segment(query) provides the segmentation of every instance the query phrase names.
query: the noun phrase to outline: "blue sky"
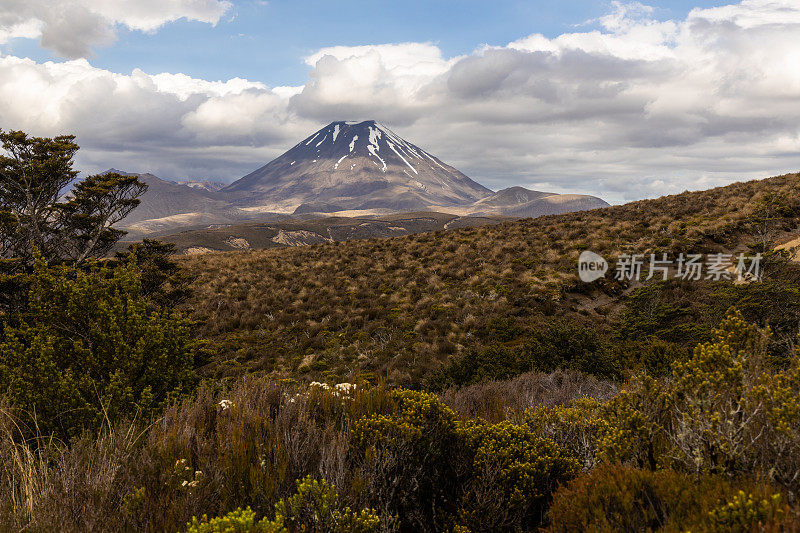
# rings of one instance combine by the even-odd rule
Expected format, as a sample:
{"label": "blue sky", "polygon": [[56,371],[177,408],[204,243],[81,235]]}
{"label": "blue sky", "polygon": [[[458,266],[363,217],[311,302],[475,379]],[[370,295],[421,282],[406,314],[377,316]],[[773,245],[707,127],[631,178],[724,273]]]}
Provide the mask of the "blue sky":
{"label": "blue sky", "polygon": [[81,147],[77,165],[87,173],[112,167],[174,179],[196,178],[231,182],[266,163],[331,121],[376,119],[493,190],[519,184],[537,190],[596,194],[615,202],[722,185],[734,181],[800,170],[800,4],[797,0],[588,1],[452,0],[371,1],[361,0],[169,0],[0,0],[0,129],[19,129],[38,135],[75,134]]}
{"label": "blue sky", "polygon": [[[95,48],[91,62],[94,66],[127,74],[137,67],[149,73],[179,72],[207,80],[224,80],[236,77],[262,82],[272,86],[304,84],[309,70],[301,59],[318,49],[336,45],[355,46],[379,43],[420,42],[435,42],[446,57],[468,54],[483,44],[501,46],[536,32],[552,38],[567,32],[597,28],[597,23],[586,23],[610,12],[612,2],[580,0],[555,1],[527,0],[339,0],[247,0],[234,2],[233,8],[214,26],[200,22],[181,20],[164,26],[151,34],[119,27],[117,41],[111,46]],[[656,8],[652,16],[660,20],[683,18],[692,8],[724,5],[728,2],[702,0],[682,1],[646,2]],[[17,39],[2,48],[5,52],[42,61],[60,59],[33,39]]]}

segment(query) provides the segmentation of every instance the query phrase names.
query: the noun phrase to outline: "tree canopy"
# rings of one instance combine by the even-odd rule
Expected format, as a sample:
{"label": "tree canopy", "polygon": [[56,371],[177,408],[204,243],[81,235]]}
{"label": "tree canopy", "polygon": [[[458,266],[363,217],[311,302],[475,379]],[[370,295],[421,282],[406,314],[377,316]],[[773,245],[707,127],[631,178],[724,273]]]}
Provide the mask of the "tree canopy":
{"label": "tree canopy", "polygon": [[125,233],[113,227],[136,207],[147,186],[135,176],[125,176],[115,173],[92,175],[77,182],[78,173],[73,167],[73,158],[79,148],[71,135],[48,138],[32,137],[21,131],[0,131],[0,141],[4,153],[0,153],[0,255],[6,264],[30,266],[37,252],[46,262],[65,262],[80,264],[89,258],[104,256]]}

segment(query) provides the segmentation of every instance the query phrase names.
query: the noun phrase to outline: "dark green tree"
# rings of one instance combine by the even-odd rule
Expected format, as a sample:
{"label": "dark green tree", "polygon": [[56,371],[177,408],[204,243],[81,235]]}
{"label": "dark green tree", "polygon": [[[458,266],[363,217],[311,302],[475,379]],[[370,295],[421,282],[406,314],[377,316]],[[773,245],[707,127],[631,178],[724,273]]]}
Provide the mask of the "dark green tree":
{"label": "dark green tree", "polygon": [[5,260],[5,266],[31,266],[36,250],[48,263],[65,261],[80,264],[89,258],[102,256],[108,252],[124,233],[113,227],[135,208],[147,187],[134,176],[124,176],[113,173],[90,176],[76,183],[78,172],[73,169],[73,158],[79,147],[74,142],[74,136],[60,136],[53,138],[31,137],[20,131],[4,132],[0,130],[0,141],[4,153],[0,153],[0,255]]}
{"label": "dark green tree", "polygon": [[159,305],[166,307],[174,307],[185,300],[190,293],[189,284],[192,279],[178,264],[173,258],[175,251],[175,245],[152,239],[143,239],[141,243],[130,244],[125,252],[116,252],[115,256],[116,264],[122,264],[128,262],[132,256],[138,266],[141,274],[142,294],[148,297]]}

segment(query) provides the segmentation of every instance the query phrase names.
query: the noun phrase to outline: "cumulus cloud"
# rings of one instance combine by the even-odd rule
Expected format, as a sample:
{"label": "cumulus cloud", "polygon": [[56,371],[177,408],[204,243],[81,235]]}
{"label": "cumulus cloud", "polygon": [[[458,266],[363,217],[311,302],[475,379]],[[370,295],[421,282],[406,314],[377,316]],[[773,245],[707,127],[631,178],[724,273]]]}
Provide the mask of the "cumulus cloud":
{"label": "cumulus cloud", "polygon": [[233,177],[254,168],[266,157],[277,155],[280,148],[314,127],[316,123],[289,118],[288,98],[275,93],[262,84],[236,79],[225,82],[211,82],[180,75],[162,74],[150,75],[140,70],[124,75],[93,67],[84,59],[62,62],[37,63],[29,59],[6,56],[0,58],[0,128],[20,129],[36,135],[51,136],[63,133],[75,133],[81,147],[79,163],[88,171],[99,171],[112,166],[139,171],[151,170],[169,176],[218,176]]}
{"label": "cumulus cloud", "polygon": [[534,34],[502,46],[484,46],[465,56],[448,58],[431,42],[324,48],[306,58],[310,80],[301,87],[270,87],[249,80],[205,81],[178,74],[148,74],[137,70],[126,76],[94,68],[84,60],[40,64],[10,56],[0,58],[0,127],[24,129],[43,135],[74,131],[85,148],[81,156],[91,171],[113,166],[177,177],[186,176],[233,179],[272,158],[330,120],[378,119],[492,188],[520,184],[544,190],[593,193],[618,201],[713,186],[744,178],[765,176],[800,168],[800,6],[793,0],[746,0],[738,4],[692,11],[683,20],[659,21],[647,5],[615,3],[597,30],[571,32],[552,38]]}
{"label": "cumulus cloud", "polygon": [[312,68],[309,81],[293,100],[293,107],[302,115],[324,121],[339,120],[342,116],[361,117],[372,117],[380,106],[382,119],[404,125],[412,123],[426,107],[426,90],[430,87],[431,81],[444,74],[457,62],[459,58],[444,59],[439,48],[431,43],[404,43],[367,46],[325,48],[306,58],[306,63]]}
{"label": "cumulus cloud", "polygon": [[215,24],[232,4],[227,0],[59,0],[4,0],[0,5],[0,45],[15,37],[40,38],[41,45],[66,58],[89,57],[92,47],[107,45],[115,40],[115,25],[123,25],[133,30],[151,32],[165,24],[182,18]]}
{"label": "cumulus cloud", "polygon": [[[795,37],[800,29],[800,6],[795,1],[753,0],[719,8],[694,10],[682,21],[654,21],[654,9],[644,5],[615,3],[611,14],[598,20],[602,30],[568,33],[551,39],[535,34],[501,47],[485,47],[445,65],[447,70],[416,79],[413,93],[396,92],[407,83],[403,76],[387,69],[378,76],[358,78],[352,74],[379,63],[376,49],[339,50],[335,56],[319,57],[306,90],[291,101],[298,109],[329,113],[337,108],[322,81],[345,80],[362,115],[388,113],[394,120],[411,122],[403,133],[437,150],[472,175],[496,187],[518,182],[561,190],[601,191],[617,201],[727,182],[736,177],[767,175],[800,167],[800,83],[800,50]],[[388,98],[393,108],[384,108]]]}

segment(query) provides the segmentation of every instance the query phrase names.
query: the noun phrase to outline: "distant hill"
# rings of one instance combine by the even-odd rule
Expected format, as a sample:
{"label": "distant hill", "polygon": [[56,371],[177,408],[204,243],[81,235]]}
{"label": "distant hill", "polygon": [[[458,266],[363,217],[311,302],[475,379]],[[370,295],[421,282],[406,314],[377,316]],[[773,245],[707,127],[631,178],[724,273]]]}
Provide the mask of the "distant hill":
{"label": "distant hill", "polygon": [[610,206],[607,202],[595,196],[571,194],[557,194],[530,190],[522,187],[517,186],[501,190],[476,202],[467,208],[468,213],[475,216],[495,216],[499,215],[520,218],[532,218],[544,215],[560,214],[570,212],[594,209]]}
{"label": "distant hill", "polygon": [[520,186],[514,186],[496,192],[474,203],[473,208],[487,207],[488,208],[517,206],[552,194],[544,192],[530,190]]}
{"label": "distant hill", "polygon": [[184,180],[169,182],[150,174],[139,174],[150,186],[139,207],[119,225],[137,237],[159,233],[255,220],[274,214],[359,216],[423,211],[444,212],[459,216],[498,217],[530,217],[603,207],[609,205],[595,196],[564,195],[512,187],[495,193],[421,148],[401,138],[383,125],[371,120],[362,122],[334,122],[314,133],[274,160],[227,186],[213,181]]}
{"label": "distant hill", "polygon": [[149,186],[142,198],[140,205],[125,218],[120,225],[135,236],[149,234],[167,229],[200,224],[221,224],[244,220],[253,215],[234,207],[211,191],[164,180],[148,173],[140,174],[126,172],[111,168],[104,173],[118,173],[124,175],[136,175]]}

